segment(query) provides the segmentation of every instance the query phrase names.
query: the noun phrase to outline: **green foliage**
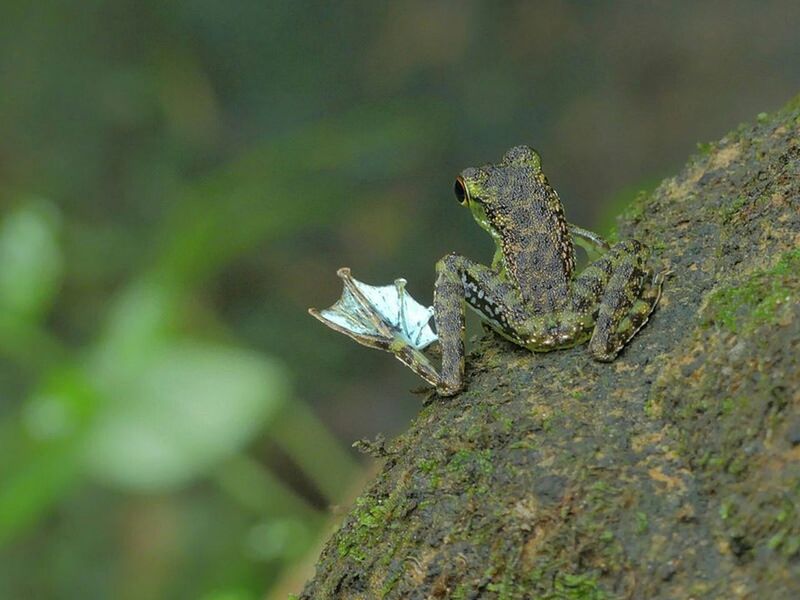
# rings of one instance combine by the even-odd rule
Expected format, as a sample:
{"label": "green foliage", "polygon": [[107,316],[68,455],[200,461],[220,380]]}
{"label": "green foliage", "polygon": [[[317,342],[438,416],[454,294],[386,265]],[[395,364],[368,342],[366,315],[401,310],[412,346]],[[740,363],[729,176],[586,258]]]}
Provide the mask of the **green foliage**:
{"label": "green foliage", "polygon": [[124,489],[154,491],[162,491],[184,485],[212,468],[237,451],[259,431],[287,398],[288,390],[285,374],[280,366],[256,354],[237,349],[185,342],[152,349],[139,367],[111,378],[108,397],[112,398],[96,416],[91,430],[87,432],[85,455],[89,472],[101,481]]}
{"label": "green foliage", "polygon": [[0,227],[0,311],[5,317],[27,321],[39,319],[50,307],[58,290],[63,274],[63,258],[58,240],[60,225],[56,208],[42,201],[27,201],[4,217]]}

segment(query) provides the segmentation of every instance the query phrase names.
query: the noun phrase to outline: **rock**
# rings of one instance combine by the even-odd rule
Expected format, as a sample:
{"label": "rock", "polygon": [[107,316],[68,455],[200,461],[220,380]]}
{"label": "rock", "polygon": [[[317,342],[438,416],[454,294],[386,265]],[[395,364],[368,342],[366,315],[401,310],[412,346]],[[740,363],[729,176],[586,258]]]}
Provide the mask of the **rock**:
{"label": "rock", "polygon": [[800,590],[800,326],[800,96],[777,113],[737,129],[691,160],[684,170],[635,202],[620,219],[619,239],[634,237],[653,247],[655,264],[674,272],[665,285],[663,300],[650,322],[612,364],[594,363],[583,348],[532,355],[492,336],[484,337],[468,359],[468,390],[448,400],[431,395],[410,429],[391,443],[393,454],[325,547],[301,598],[463,598],[799,598]]}

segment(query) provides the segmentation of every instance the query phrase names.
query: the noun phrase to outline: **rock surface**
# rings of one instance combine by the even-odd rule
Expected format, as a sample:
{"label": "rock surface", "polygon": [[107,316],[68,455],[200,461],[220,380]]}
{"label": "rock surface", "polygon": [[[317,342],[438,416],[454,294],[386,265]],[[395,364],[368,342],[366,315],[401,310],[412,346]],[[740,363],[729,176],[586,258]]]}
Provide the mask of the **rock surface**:
{"label": "rock surface", "polygon": [[300,598],[506,599],[529,598],[800,598],[800,96],[773,115],[763,115],[703,149],[678,176],[664,181],[654,193],[639,198],[620,219],[619,238],[637,238],[654,248],[653,265],[672,269],[661,304],[648,324],[612,364],[593,363],[583,347],[536,356],[492,336],[481,341],[467,362],[468,391],[448,400],[431,395],[409,431],[387,444],[385,464],[326,546]]}

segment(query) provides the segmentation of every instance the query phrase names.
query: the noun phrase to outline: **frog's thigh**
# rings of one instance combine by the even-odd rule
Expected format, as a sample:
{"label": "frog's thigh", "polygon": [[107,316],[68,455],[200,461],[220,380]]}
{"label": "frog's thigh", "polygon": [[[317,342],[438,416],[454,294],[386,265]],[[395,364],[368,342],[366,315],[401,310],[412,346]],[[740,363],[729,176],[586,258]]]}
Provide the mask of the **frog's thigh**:
{"label": "frog's thigh", "polygon": [[652,272],[644,267],[646,252],[640,244],[629,248],[630,241],[612,249],[615,256],[611,272],[600,302],[593,333],[589,345],[589,351],[596,360],[611,361],[646,321],[658,299],[659,282],[656,290],[652,290],[655,282],[651,284]]}

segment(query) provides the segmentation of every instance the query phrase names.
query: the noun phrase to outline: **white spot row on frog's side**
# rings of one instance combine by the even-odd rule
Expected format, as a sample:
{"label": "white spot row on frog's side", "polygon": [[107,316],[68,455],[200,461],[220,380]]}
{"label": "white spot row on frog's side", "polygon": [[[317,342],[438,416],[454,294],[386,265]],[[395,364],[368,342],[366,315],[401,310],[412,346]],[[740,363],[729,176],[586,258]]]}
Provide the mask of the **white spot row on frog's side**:
{"label": "white spot row on frog's side", "polygon": [[506,324],[502,314],[501,308],[493,303],[483,289],[479,288],[475,282],[469,279],[467,274],[463,273],[461,279],[463,286],[466,303],[485,320],[491,325],[502,330],[506,328]]}
{"label": "white spot row on frog's side", "polygon": [[483,291],[478,289],[477,284],[473,281],[469,280],[467,274],[463,272],[462,277],[462,283],[465,293],[465,297],[469,298],[480,294],[479,298],[483,296]]}

